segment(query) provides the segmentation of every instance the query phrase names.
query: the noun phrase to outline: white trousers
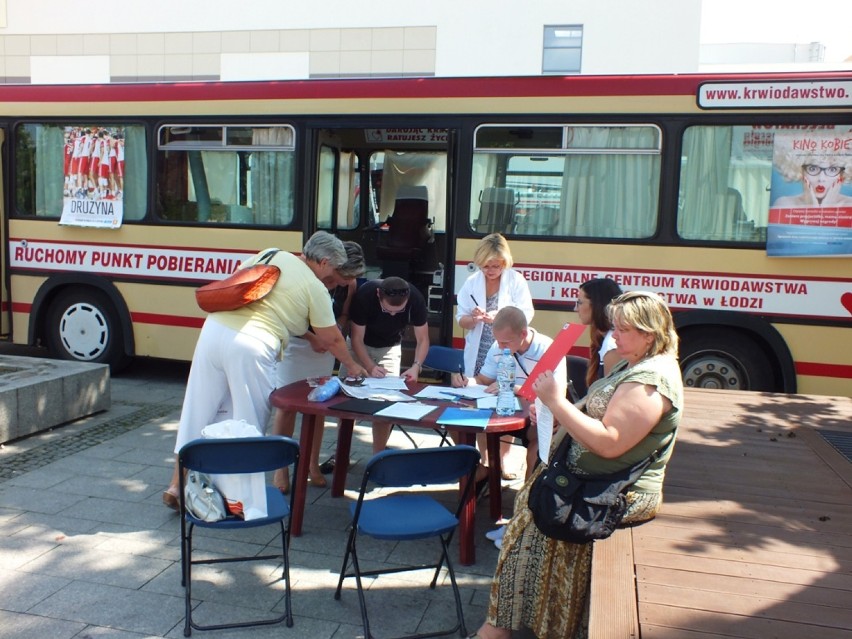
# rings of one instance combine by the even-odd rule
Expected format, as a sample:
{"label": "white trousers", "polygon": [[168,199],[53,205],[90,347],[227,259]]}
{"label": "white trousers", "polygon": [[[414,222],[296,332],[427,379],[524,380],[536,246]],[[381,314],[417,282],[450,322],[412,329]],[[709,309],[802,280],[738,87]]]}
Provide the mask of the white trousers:
{"label": "white trousers", "polygon": [[254,337],[243,334],[208,318],[203,325],[194,354],[187,383],[175,448],[176,453],[188,442],[201,436],[201,430],[209,424],[228,419],[244,420],[265,432],[271,411],[269,396],[276,386],[277,349]]}

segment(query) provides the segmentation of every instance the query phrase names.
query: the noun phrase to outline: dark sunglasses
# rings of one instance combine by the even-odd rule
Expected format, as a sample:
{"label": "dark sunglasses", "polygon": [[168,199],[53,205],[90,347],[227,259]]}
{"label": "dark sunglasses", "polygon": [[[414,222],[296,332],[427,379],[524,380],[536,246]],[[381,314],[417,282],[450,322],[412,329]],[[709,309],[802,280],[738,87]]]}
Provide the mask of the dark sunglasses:
{"label": "dark sunglasses", "polygon": [[399,289],[380,289],[383,297],[407,297],[409,294],[409,288]]}

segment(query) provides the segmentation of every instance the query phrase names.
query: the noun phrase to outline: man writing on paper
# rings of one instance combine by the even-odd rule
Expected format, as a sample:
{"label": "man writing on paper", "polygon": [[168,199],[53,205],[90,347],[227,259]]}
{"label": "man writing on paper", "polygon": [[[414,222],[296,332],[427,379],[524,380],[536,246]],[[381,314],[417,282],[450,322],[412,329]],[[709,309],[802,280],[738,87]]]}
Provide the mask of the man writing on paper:
{"label": "man writing on paper", "polygon": [[[517,307],[508,306],[500,309],[493,320],[492,329],[494,341],[487,353],[479,374],[469,379],[459,374],[453,375],[451,384],[456,387],[464,386],[471,382],[487,386],[486,392],[497,393],[497,362],[504,349],[508,348],[516,359],[515,388],[516,392],[523,384],[539,360],[552,344],[553,340],[528,326],[525,314]],[[527,448],[526,461],[526,475],[529,476],[535,464],[538,453],[538,436],[535,427],[515,433]],[[554,371],[556,379],[567,380],[567,366],[564,356]],[[485,448],[485,435],[477,435],[480,451]]]}
{"label": "man writing on paper", "polygon": [[[420,292],[399,276],[364,283],[356,292],[350,308],[350,339],[354,359],[366,369],[370,377],[400,376],[401,360],[401,340],[408,325],[413,326],[416,344],[413,364],[401,374],[408,381],[416,381],[429,348],[429,339],[426,302]],[[375,421],[373,425],[373,454],[385,450],[392,426],[391,422]],[[347,374],[346,368],[342,366],[339,375],[344,378]]]}
{"label": "man writing on paper", "polygon": [[[508,348],[516,359],[515,392],[519,390],[536,365],[553,343],[552,339],[529,327],[524,313],[516,307],[504,307],[495,316],[492,326],[494,342],[489,349],[479,374],[470,380],[461,375],[454,375],[452,381],[453,386],[464,386],[471,382],[488,386],[487,392],[497,393],[497,362],[504,349]],[[521,431],[510,433],[518,437],[526,448],[526,477],[529,477],[535,466],[539,452],[539,429],[543,429],[544,445],[549,449],[551,433],[547,430],[553,428],[552,414],[545,408],[539,411],[538,421]],[[554,370],[554,378],[567,383],[567,363],[563,356]],[[500,549],[505,525],[486,533],[486,537],[492,541]],[[484,434],[477,436],[480,452],[486,447],[486,439]],[[544,406],[538,400],[535,407],[539,409]],[[543,457],[548,457],[545,449]]]}

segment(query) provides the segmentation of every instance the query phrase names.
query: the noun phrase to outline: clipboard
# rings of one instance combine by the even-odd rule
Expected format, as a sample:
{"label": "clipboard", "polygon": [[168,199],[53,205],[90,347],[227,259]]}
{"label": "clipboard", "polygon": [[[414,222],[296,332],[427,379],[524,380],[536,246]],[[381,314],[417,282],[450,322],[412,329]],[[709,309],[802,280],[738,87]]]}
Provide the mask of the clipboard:
{"label": "clipboard", "polygon": [[329,406],[330,410],[338,410],[372,415],[379,411],[392,405],[394,402],[351,398],[342,402]]}
{"label": "clipboard", "polygon": [[453,407],[447,407],[436,421],[437,424],[456,426],[462,426],[486,428],[493,413],[491,410],[484,409]]}
{"label": "clipboard", "polygon": [[560,360],[567,355],[585,329],[585,325],[566,323],[553,342],[532,370],[517,394],[529,401],[534,401],[535,395],[532,386],[538,376],[548,370],[555,370]]}

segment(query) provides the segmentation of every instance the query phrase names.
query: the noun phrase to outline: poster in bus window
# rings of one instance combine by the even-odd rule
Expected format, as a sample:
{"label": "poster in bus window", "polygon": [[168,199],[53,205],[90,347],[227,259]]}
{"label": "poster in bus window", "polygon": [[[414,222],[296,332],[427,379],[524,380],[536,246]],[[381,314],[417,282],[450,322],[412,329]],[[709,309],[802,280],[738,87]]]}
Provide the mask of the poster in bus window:
{"label": "poster in bus window", "polygon": [[60,221],[61,225],[103,228],[117,228],[121,226],[123,213],[124,169],[124,145],[125,137],[124,126],[83,126],[79,127],[64,127],[64,166],[63,209]]}
{"label": "poster in bus window", "polygon": [[767,233],[767,255],[772,256],[824,256],[829,257],[852,256],[852,127],[837,127],[833,129],[777,131],[774,140],[772,181],[770,191],[769,223]]}

